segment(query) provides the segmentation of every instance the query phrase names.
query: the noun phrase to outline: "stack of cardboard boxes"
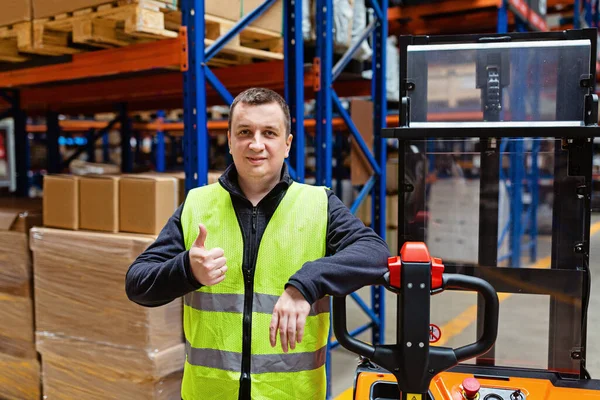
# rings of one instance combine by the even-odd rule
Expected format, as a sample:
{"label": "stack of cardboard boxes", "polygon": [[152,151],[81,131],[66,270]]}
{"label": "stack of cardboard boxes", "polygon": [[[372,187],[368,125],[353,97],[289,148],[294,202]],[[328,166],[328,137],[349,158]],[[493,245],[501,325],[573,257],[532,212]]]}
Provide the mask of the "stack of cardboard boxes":
{"label": "stack of cardboard boxes", "polygon": [[[30,244],[33,256],[36,312],[36,344],[42,360],[43,395],[53,399],[149,399],[164,400],[178,398],[185,356],[182,323],[182,305],[181,298],[161,307],[145,308],[130,301],[125,292],[125,278],[129,266],[154,240],[185,196],[183,174],[165,174],[149,173],[114,175],[48,175],[44,182],[44,227],[30,229]],[[210,174],[210,183],[216,182],[219,172]]]}
{"label": "stack of cardboard boxes", "polygon": [[182,329],[182,303],[180,298],[160,307],[146,308],[129,301],[125,292],[125,276],[129,266],[141,252],[151,244],[155,237],[148,235],[76,231],[48,228],[32,228],[30,234],[34,262],[36,305],[36,344],[42,360],[43,394],[52,399],[178,399],[184,360],[184,349]]}
{"label": "stack of cardboard boxes", "polygon": [[35,347],[34,329],[34,302],[33,298],[31,258],[28,246],[28,232],[30,227],[41,224],[41,202],[20,200],[0,199],[0,371],[0,399],[38,400],[40,396],[40,366]]}

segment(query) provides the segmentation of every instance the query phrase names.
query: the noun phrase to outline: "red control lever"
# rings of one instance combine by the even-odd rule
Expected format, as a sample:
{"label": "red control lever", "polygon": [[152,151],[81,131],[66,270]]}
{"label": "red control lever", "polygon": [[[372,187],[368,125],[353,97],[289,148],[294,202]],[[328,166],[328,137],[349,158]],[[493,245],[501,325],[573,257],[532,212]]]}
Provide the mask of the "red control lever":
{"label": "red control lever", "polygon": [[442,288],[442,275],[444,271],[444,266],[440,258],[434,258],[430,256],[426,244],[422,242],[406,242],[401,249],[400,256],[389,257],[388,260],[389,276],[390,286],[399,289],[401,288],[401,273],[402,263],[426,263],[430,264],[431,270],[431,290]]}

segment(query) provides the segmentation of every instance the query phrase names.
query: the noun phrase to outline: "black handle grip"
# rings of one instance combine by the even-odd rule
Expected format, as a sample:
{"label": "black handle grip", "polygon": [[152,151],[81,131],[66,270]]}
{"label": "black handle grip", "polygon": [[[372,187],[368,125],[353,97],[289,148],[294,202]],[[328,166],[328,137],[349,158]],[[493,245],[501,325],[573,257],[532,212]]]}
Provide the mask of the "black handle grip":
{"label": "black handle grip", "polygon": [[333,328],[335,336],[341,346],[355,353],[371,359],[375,351],[374,347],[354,338],[350,336],[347,330],[346,319],[346,296],[341,297],[333,297]]}
{"label": "black handle grip", "polygon": [[476,343],[467,345],[454,350],[458,362],[477,357],[485,353],[493,346],[497,338],[498,328],[499,304],[498,298],[496,292],[488,282],[482,279],[475,277],[456,274],[443,274],[443,285],[444,289],[463,289],[476,291],[484,297],[485,303],[484,328],[481,336]]}

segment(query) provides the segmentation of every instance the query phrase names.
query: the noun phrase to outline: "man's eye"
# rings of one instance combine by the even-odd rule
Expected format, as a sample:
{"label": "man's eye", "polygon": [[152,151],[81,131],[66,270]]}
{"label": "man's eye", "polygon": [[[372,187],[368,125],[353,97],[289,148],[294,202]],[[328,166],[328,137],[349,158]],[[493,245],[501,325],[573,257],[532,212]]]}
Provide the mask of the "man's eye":
{"label": "man's eye", "polygon": [[249,130],[241,130],[243,131],[239,131],[240,136],[241,135],[245,135],[249,134]]}
{"label": "man's eye", "polygon": [[264,133],[268,136],[276,136],[276,133],[272,131],[267,131]]}

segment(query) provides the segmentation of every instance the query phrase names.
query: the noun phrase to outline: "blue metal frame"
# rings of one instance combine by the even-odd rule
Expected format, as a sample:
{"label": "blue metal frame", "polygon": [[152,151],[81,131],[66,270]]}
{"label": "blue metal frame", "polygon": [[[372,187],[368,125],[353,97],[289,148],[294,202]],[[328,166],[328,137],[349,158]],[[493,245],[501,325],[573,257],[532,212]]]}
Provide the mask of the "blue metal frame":
{"label": "blue metal frame", "polygon": [[333,65],[333,0],[317,0],[316,5],[316,56],[318,60],[320,82],[319,89],[316,94],[316,124],[315,128],[316,184],[332,188],[332,142],[333,128],[331,123],[332,119],[332,108],[333,104],[332,93],[333,75],[332,71]]}
{"label": "blue metal frame", "polygon": [[[359,37],[364,40],[371,34],[371,44],[373,48],[372,63],[373,76],[371,89],[374,112],[374,148],[372,154],[362,138],[333,88],[333,82],[341,73],[361,44],[362,40],[354,44],[341,58],[334,67],[332,63],[333,59],[333,0],[317,0],[316,5],[316,63],[319,81],[316,93],[316,132],[315,136],[316,170],[316,185],[332,186],[333,143],[332,110],[333,105],[344,120],[353,138],[358,144],[374,171],[374,175],[369,178],[350,209],[354,213],[369,193],[372,197],[372,228],[385,240],[386,234],[386,180],[385,176],[387,155],[386,141],[380,135],[381,129],[386,127],[387,106],[385,68],[386,64],[387,16],[388,0],[371,0],[368,5],[373,9],[375,16]],[[371,288],[371,309],[355,292],[351,296],[371,321],[355,329],[350,335],[357,335],[372,328],[372,343],[377,344],[384,343],[385,321],[384,288],[380,286]],[[331,397],[331,350],[337,347],[340,343],[329,340],[326,365],[328,380],[327,398]]]}
{"label": "blue metal frame", "polygon": [[129,173],[133,171],[133,158],[131,146],[132,131],[131,120],[129,117],[127,104],[121,104],[120,107],[120,116],[119,116],[121,128],[121,170],[125,173]]}
{"label": "blue metal frame", "polygon": [[[155,167],[157,172],[163,172],[166,170],[165,144],[165,133],[162,129],[156,132],[155,141]],[[157,112],[157,121],[161,123],[164,122],[165,113],[162,109]]]}
{"label": "blue metal frame", "polygon": [[182,26],[187,27],[188,43],[188,70],[183,73],[184,115],[184,150],[185,182],[186,192],[196,187],[206,185],[208,177],[208,165],[207,148],[208,142],[206,108],[206,79],[204,66],[205,60],[205,48],[204,44],[205,34],[204,0],[181,0]]}
{"label": "blue metal frame", "polygon": [[59,124],[59,116],[57,112],[53,111],[48,111],[46,115],[46,136],[47,158],[47,169],[48,173],[59,173],[61,170],[61,165],[59,145],[59,139],[61,132]]}
{"label": "blue metal frame", "polygon": [[109,136],[108,132],[107,132],[102,135],[102,146],[103,162],[105,163],[109,163],[110,161],[110,149]]}
{"label": "blue metal frame", "polygon": [[302,0],[284,0],[283,14],[285,19],[284,30],[284,53],[285,57],[284,66],[284,96],[290,109],[291,119],[291,134],[293,135],[292,150],[290,158],[295,164],[293,169],[288,161],[288,168],[293,179],[299,182],[303,183],[305,179],[305,142],[304,119],[304,54],[302,28]]}
{"label": "blue metal frame", "polygon": [[96,162],[95,151],[95,139],[94,141],[95,133],[95,129],[92,128],[87,131],[85,137],[86,135],[87,144],[86,142],[87,160],[89,162]]}

